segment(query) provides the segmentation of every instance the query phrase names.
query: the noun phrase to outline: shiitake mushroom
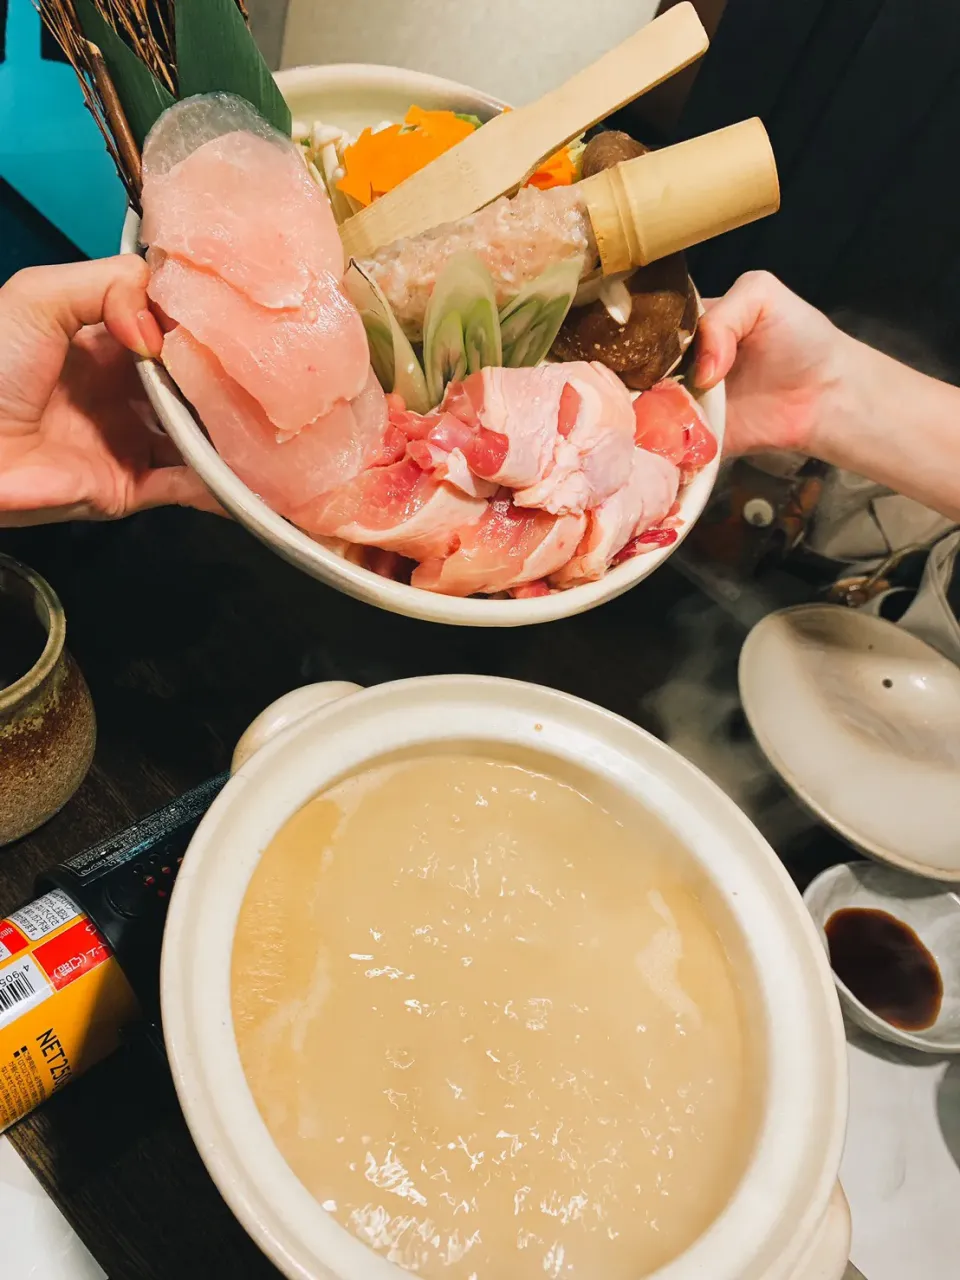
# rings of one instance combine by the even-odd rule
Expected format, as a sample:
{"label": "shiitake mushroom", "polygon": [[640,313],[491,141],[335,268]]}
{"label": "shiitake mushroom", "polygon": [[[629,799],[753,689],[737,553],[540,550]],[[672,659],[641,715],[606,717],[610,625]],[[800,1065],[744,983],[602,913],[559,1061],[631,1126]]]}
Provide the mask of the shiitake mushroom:
{"label": "shiitake mushroom", "polygon": [[[596,360],[610,368],[633,390],[646,390],[675,369],[696,332],[699,306],[696,292],[687,270],[685,255],[680,252],[637,270],[623,282],[631,298],[630,314],[622,324],[612,315],[602,299],[571,308],[552,347],[552,355],[561,361]],[[628,159],[644,154],[648,149],[625,133],[607,130],[595,136],[584,150],[582,173],[585,178]]]}
{"label": "shiitake mushroom", "polygon": [[570,310],[553,345],[552,354],[561,361],[596,360],[615,371],[630,388],[637,390],[647,389],[674,369],[694,336],[697,319],[697,297],[687,271],[685,255],[678,253],[639,269],[624,282],[631,297],[631,309],[626,323],[620,325],[601,300]]}
{"label": "shiitake mushroom", "polygon": [[588,178],[619,163],[645,154],[649,149],[623,131],[605,130],[597,134],[587,143],[581,158],[581,174],[584,179]]}

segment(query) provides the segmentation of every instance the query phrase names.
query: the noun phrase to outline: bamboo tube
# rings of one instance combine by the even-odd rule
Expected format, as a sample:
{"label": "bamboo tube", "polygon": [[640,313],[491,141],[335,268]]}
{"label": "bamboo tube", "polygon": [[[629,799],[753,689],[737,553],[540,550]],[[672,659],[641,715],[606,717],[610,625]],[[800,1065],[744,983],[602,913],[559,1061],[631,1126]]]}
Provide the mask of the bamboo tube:
{"label": "bamboo tube", "polygon": [[596,237],[603,274],[613,274],[642,266],[772,213],[779,209],[780,197],[776,163],[765,128],[759,119],[753,119],[629,160],[584,180],[579,185]]}

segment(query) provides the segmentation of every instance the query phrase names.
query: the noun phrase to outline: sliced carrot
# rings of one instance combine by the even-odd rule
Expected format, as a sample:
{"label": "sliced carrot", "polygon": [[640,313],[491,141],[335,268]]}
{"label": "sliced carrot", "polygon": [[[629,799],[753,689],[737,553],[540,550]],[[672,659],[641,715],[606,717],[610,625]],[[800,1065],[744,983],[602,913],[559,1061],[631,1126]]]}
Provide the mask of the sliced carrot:
{"label": "sliced carrot", "polygon": [[[414,105],[407,112],[403,125],[393,125],[374,133],[369,127],[344,152],[344,176],[336,183],[339,189],[364,207],[395,187],[475,131],[475,124],[448,110],[427,110]],[[565,148],[546,160],[529,180],[529,184],[544,189],[573,183],[577,175],[569,149]]]}
{"label": "sliced carrot", "polygon": [[545,160],[528,181],[527,185],[531,185],[543,190],[558,186],[571,185],[576,177],[576,171],[574,163],[568,148],[564,148]]}
{"label": "sliced carrot", "polygon": [[393,125],[376,132],[366,128],[357,140],[344,151],[344,177],[338,181],[338,188],[364,206],[395,187],[474,131],[473,124],[456,116],[452,111],[427,111],[415,106],[408,111],[403,125]]}
{"label": "sliced carrot", "polygon": [[430,137],[446,143],[448,147],[454,145],[475,131],[475,126],[469,121],[448,110],[439,110],[429,111],[412,105],[405,118],[405,124],[421,130]]}

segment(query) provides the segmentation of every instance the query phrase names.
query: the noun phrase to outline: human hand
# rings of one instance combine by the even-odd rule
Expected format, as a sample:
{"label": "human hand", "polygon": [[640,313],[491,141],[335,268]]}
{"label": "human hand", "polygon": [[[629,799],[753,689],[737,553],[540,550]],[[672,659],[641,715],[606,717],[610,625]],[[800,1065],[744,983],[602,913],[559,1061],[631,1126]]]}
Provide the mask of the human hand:
{"label": "human hand", "polygon": [[0,290],[0,527],[79,519],[114,519],[154,506],[175,504],[220,511],[216,502],[194,472],[184,465],[172,442],[149,424],[150,414],[129,351],[145,356],[158,356],[163,336],[147,305],[148,269],[140,257],[125,255],[97,261],[28,269],[15,275]]}
{"label": "human hand", "polygon": [[695,380],[698,387],[708,389],[726,377],[727,411],[725,453],[742,454],[778,449],[816,455],[818,430],[843,380],[847,338],[824,315],[798,297],[771,274],[752,271],[739,278],[724,297],[705,302],[706,312],[699,324]]}

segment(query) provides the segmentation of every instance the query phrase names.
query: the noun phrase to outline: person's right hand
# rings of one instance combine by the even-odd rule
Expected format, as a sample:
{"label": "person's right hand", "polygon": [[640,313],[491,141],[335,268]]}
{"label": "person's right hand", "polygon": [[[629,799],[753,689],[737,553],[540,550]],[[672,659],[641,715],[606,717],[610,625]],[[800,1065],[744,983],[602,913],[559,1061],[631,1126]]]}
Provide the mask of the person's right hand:
{"label": "person's right hand", "polygon": [[727,408],[725,453],[742,454],[772,450],[787,450],[805,454],[815,453],[818,422],[830,411],[831,400],[844,375],[843,354],[847,338],[823,314],[799,298],[770,273],[752,272],[743,275],[723,298],[705,301],[706,312],[699,324],[695,385],[707,390],[726,377]]}

